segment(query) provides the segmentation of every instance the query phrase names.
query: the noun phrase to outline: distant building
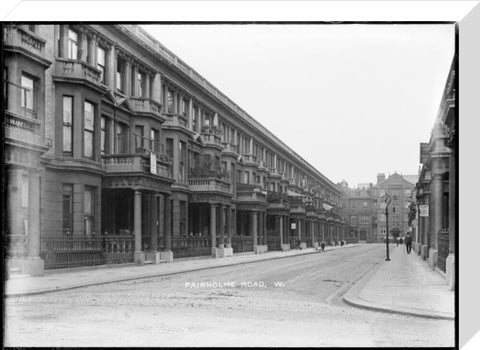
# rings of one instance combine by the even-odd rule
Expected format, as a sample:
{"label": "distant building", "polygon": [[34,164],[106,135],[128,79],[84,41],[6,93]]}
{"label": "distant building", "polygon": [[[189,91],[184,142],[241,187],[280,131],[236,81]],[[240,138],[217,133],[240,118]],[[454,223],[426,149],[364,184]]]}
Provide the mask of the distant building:
{"label": "distant building", "polygon": [[344,194],[341,201],[344,212],[344,216],[348,226],[347,237],[352,240],[365,243],[372,243],[377,241],[376,236],[376,199],[374,195],[374,189],[372,183],[366,184],[359,184],[357,188],[349,188],[347,183],[344,179],[338,186],[341,188]]}
{"label": "distant building", "polygon": [[412,195],[418,176],[414,175],[401,175],[396,172],[385,179],[385,174],[378,174],[377,179],[377,183],[375,186],[375,191],[377,214],[377,241],[383,242],[386,237],[386,221],[385,208],[382,196],[387,192],[391,197],[391,202],[388,209],[389,229],[389,233],[390,237],[398,236],[403,237],[409,229],[408,221],[408,217]]}

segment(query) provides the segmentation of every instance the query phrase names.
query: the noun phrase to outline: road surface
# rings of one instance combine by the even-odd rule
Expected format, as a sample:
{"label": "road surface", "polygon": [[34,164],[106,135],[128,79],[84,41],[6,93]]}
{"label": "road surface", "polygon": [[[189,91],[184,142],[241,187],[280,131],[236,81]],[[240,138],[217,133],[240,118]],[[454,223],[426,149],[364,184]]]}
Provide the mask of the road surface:
{"label": "road surface", "polygon": [[384,256],[384,245],[362,245],[357,247],[334,250],[321,254],[312,254],[167,276],[101,285],[39,295],[11,298],[5,300],[5,346],[119,346],[128,347],[151,346],[306,346],[321,347],[396,346],[401,347],[432,346],[454,346],[454,322],[378,312],[351,307],[341,302],[341,296],[352,283],[382,260]]}

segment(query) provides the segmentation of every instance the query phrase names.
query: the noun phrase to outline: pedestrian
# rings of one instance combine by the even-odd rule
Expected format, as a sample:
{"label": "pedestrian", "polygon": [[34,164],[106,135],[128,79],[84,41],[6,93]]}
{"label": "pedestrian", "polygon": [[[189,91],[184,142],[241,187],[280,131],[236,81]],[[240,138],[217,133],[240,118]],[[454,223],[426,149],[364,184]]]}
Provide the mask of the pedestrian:
{"label": "pedestrian", "polygon": [[411,250],[412,240],[410,235],[407,231],[407,233],[404,240],[407,252],[407,254],[410,254]]}
{"label": "pedestrian", "polygon": [[325,246],[325,242],[323,242],[325,241],[321,242],[321,251],[324,252]]}

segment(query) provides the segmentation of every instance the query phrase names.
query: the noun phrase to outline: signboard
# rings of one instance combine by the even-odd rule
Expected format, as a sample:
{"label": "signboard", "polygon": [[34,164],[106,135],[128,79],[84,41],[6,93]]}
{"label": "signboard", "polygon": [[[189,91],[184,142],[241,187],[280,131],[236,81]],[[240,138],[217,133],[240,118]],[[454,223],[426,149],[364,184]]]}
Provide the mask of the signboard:
{"label": "signboard", "polygon": [[296,223],[291,223],[291,229],[296,229]]}
{"label": "signboard", "polygon": [[156,154],[152,152],[150,154],[150,171],[151,173],[156,175],[157,173],[157,163]]}
{"label": "signboard", "polygon": [[429,205],[419,205],[420,215],[422,217],[428,217],[429,215]]}

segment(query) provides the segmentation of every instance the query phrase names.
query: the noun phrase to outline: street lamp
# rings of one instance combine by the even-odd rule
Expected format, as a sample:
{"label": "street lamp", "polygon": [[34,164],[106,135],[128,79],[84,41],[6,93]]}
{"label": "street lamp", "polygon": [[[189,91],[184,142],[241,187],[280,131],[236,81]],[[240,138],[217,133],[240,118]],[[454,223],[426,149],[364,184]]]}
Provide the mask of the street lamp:
{"label": "street lamp", "polygon": [[391,196],[387,193],[385,193],[382,197],[382,201],[385,202],[386,206],[385,205],[386,224],[386,261],[390,261],[389,254],[389,237],[388,218],[388,207],[391,201]]}

